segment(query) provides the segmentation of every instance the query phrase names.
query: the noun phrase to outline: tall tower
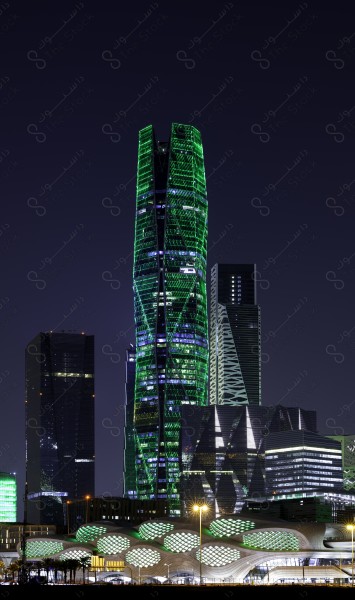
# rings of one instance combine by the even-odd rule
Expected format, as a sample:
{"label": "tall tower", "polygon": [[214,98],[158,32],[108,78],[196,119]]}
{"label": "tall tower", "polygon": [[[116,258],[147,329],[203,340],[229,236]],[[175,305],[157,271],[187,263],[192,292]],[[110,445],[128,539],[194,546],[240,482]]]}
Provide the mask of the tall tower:
{"label": "tall tower", "polygon": [[137,497],[136,492],[135,446],[134,433],[134,400],[135,378],[136,368],[135,370],[136,354],[135,347],[131,343],[130,346],[126,351],[126,383],[125,387],[126,393],[125,416],[124,458],[124,497],[132,499]]}
{"label": "tall tower", "polygon": [[207,197],[202,143],[199,131],[194,126],[172,123],[169,142],[157,141],[151,124],[141,130],[139,136],[134,262],[134,298],[136,337],[136,368],[134,414],[137,490],[137,497],[141,499],[167,498],[170,516],[179,516],[181,512],[180,495],[181,445],[181,408],[183,404],[206,405],[208,393],[208,332],[206,278],[207,240]]}
{"label": "tall tower", "polygon": [[27,507],[27,519],[29,523],[38,524],[45,523],[63,526],[66,515],[66,500],[94,495],[95,460],[94,451],[94,337],[83,334],[68,332],[49,333],[39,333],[26,347],[26,461],[28,498]]}
{"label": "tall tower", "polygon": [[243,405],[241,404],[260,405],[261,401],[260,327],[260,309],[256,301],[255,264],[214,264],[211,273],[210,349],[210,404]]}

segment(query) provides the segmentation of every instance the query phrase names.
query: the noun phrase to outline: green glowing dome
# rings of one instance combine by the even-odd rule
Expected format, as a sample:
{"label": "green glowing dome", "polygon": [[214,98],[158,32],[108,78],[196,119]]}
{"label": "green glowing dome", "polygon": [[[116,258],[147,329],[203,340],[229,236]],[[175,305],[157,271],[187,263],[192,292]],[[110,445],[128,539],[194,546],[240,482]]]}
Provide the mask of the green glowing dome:
{"label": "green glowing dome", "polygon": [[221,518],[216,520],[212,521],[209,528],[212,534],[216,537],[228,537],[239,534],[255,527],[255,523],[253,521],[237,519],[230,518],[226,519]]}
{"label": "green glowing dome", "polygon": [[118,535],[108,535],[100,538],[97,542],[97,548],[100,554],[104,554],[109,555],[116,554],[120,553],[129,548],[130,544],[130,540],[128,538]]}
{"label": "green glowing dome", "polygon": [[160,537],[174,529],[174,524],[166,522],[161,522],[149,521],[141,524],[139,528],[139,532],[142,538],[146,540],[153,540]]}
{"label": "green glowing dome", "polygon": [[283,531],[260,531],[249,534],[245,534],[243,537],[243,541],[244,545],[253,548],[269,550],[294,551],[299,550],[299,540],[297,536],[292,533]]}
{"label": "green glowing dome", "polygon": [[[233,562],[240,558],[240,552],[236,549],[231,547],[211,545],[212,546],[203,546],[201,554],[201,562],[206,565],[215,567],[224,566]],[[200,552],[199,549],[196,553],[197,560],[200,560]]]}
{"label": "green glowing dome", "polygon": [[160,562],[161,557],[159,552],[151,548],[139,547],[128,551],[125,557],[127,562],[132,565],[136,567],[147,567],[155,565]]}
{"label": "green glowing dome", "polygon": [[195,547],[199,546],[199,537],[197,534],[188,532],[177,532],[164,537],[164,546],[169,550],[175,552],[185,552],[190,551]]}

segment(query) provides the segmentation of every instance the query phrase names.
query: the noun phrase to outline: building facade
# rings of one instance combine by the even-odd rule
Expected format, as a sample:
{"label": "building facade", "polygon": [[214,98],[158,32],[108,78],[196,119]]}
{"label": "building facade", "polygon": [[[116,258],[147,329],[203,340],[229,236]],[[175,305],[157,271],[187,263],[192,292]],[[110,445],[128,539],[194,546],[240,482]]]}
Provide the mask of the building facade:
{"label": "building facade", "polygon": [[296,431],[286,431],[270,433],[265,442],[265,461],[266,495],[276,498],[296,497],[304,493],[323,491],[337,493],[343,492],[343,481],[341,444],[337,441],[310,431],[302,430]]}
{"label": "building facade", "polygon": [[124,497],[132,499],[137,497],[136,481],[135,450],[134,427],[134,402],[136,354],[135,347],[131,344],[126,353],[126,376],[125,389],[126,393],[125,414],[124,456]]}
{"label": "building facade", "polygon": [[355,490],[355,434],[346,434],[344,435],[340,435],[328,436],[332,439],[336,440],[341,443],[342,459],[343,472],[344,484],[344,489],[353,493]]}
{"label": "building facade", "polygon": [[68,510],[68,523],[67,532],[71,533],[88,523],[99,521],[111,522],[115,524],[135,524],[150,519],[162,518],[167,516],[167,502],[164,500],[140,500],[127,498],[107,496],[87,499],[81,499],[70,501],[67,506]]}
{"label": "building facade", "polygon": [[17,486],[16,475],[12,473],[0,472],[0,522],[12,523],[17,521]]}
{"label": "building facade", "polygon": [[182,491],[184,515],[188,514],[192,504],[203,499],[209,506],[210,513],[217,517],[240,512],[247,498],[253,498],[257,500],[265,496],[265,452],[266,442],[273,432],[283,431],[286,439],[301,428],[316,432],[316,413],[295,407],[273,406],[222,406],[217,405],[205,407],[182,407]]}
{"label": "building facade", "polygon": [[4,523],[0,525],[0,551],[1,555],[12,552],[12,553],[17,552],[17,546],[21,545],[24,535],[27,541],[32,538],[38,537],[42,538],[48,536],[55,536],[57,532],[55,525],[25,525],[22,523]]}
{"label": "building facade", "polygon": [[66,515],[66,503],[68,499],[94,495],[95,475],[94,386],[94,336],[69,332],[48,332],[37,335],[26,347],[26,440],[27,500],[25,517],[29,523],[38,524],[43,523],[64,526]]}
{"label": "building facade", "polygon": [[207,242],[207,200],[203,150],[200,132],[194,126],[172,123],[169,142],[157,141],[152,126],[147,126],[139,132],[139,140],[134,260],[134,305],[136,336],[136,368],[134,410],[134,427],[137,498],[142,499],[168,499],[170,516],[180,516],[180,510],[181,405],[206,405],[208,400],[208,334],[206,276]]}
{"label": "building facade", "polygon": [[210,346],[210,404],[217,405],[261,405],[261,398],[260,307],[256,303],[255,264],[214,264],[211,273]]}

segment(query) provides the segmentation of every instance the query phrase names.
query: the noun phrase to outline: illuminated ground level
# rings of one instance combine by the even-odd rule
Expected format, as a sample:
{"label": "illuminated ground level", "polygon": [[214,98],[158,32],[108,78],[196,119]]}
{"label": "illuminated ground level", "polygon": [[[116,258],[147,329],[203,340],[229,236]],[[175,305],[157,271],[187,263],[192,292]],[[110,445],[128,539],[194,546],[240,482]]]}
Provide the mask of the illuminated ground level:
{"label": "illuminated ground level", "polygon": [[[200,536],[199,520],[195,518],[183,521],[168,519],[149,520],[135,527],[119,527],[107,521],[87,524],[79,528],[73,536],[31,537],[26,543],[26,560],[31,563],[49,558],[62,560],[87,558],[90,565],[85,576],[87,581],[113,580],[113,583],[179,583],[192,584],[207,583],[242,584],[265,584],[298,582],[307,583],[336,583],[340,585],[350,583],[353,570],[353,544],[350,531],[343,524],[304,523],[264,520],[255,517],[245,518],[239,515],[203,522]],[[81,580],[83,570],[79,567],[76,580]]]}

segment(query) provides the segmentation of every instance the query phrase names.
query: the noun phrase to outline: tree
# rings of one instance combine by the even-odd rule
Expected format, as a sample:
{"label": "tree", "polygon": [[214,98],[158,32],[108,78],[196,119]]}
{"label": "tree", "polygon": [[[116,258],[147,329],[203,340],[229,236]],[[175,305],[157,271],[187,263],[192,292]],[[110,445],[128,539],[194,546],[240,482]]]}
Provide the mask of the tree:
{"label": "tree", "polygon": [[21,568],[22,564],[21,565],[20,561],[15,561],[11,562],[8,568],[10,573],[11,573],[12,581],[15,581],[15,573],[19,574],[18,573]]}
{"label": "tree", "polygon": [[54,562],[52,558],[47,557],[43,559],[42,564],[42,565],[46,572],[46,578],[48,584],[49,576],[49,572],[53,567],[53,562]]}
{"label": "tree", "polygon": [[86,569],[90,566],[91,562],[91,558],[87,556],[86,556],[79,558],[79,563],[82,569],[83,577],[83,582],[85,585],[85,573]]}
{"label": "tree", "polygon": [[62,563],[61,570],[64,575],[64,583],[67,583],[68,564],[68,559],[63,559],[65,560],[61,560],[61,565]]}
{"label": "tree", "polygon": [[62,561],[58,559],[53,559],[52,566],[54,573],[54,582],[57,583],[58,577],[58,572],[64,571],[63,570],[63,561]]}
{"label": "tree", "polygon": [[76,573],[78,569],[80,564],[78,559],[66,559],[65,561],[69,570],[69,583],[75,583]]}

